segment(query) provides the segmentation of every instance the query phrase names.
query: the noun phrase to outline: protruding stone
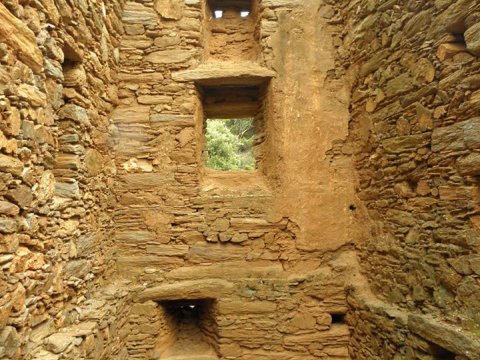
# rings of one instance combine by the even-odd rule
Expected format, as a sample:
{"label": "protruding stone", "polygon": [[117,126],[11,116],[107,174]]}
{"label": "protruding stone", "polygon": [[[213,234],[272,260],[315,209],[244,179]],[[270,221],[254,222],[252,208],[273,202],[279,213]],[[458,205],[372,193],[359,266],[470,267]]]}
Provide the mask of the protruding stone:
{"label": "protruding stone", "polygon": [[165,50],[153,52],[146,56],[145,60],[155,64],[168,64],[184,62],[190,60],[195,53],[191,50],[174,49],[176,50]]}
{"label": "protruding stone", "polygon": [[66,350],[69,345],[72,344],[75,339],[74,337],[66,334],[59,333],[49,336],[45,341],[45,345],[47,349],[47,350],[51,351],[56,354],[62,353],[62,352]]}
{"label": "protruding stone", "polygon": [[26,84],[21,84],[16,88],[16,92],[20,99],[28,102],[31,106],[36,107],[41,107],[46,105],[47,98],[45,94],[37,89],[36,87]]}
{"label": "protruding stone", "polygon": [[480,56],[480,23],[477,23],[465,31],[464,36],[468,51],[477,56]]}
{"label": "protruding stone", "polygon": [[101,153],[94,149],[89,149],[86,151],[84,163],[85,167],[85,168],[89,176],[96,176],[100,174],[102,172],[103,168],[103,161],[104,161],[103,157]]}
{"label": "protruding stone", "polygon": [[34,33],[20,20],[16,17],[0,2],[0,41],[6,43],[14,49],[18,54],[19,58],[32,68],[35,73],[39,74],[43,66],[43,56],[37,44]]}
{"label": "protruding stone", "polygon": [[80,124],[87,125],[91,124],[90,123],[89,118],[87,111],[83,108],[77,105],[72,104],[69,104],[65,105],[60,109],[58,114],[60,119],[64,119],[71,120]]}
{"label": "protruding stone", "polygon": [[217,219],[212,223],[211,228],[214,231],[223,232],[227,230],[230,226],[230,222],[228,219],[222,218],[218,218],[220,219]]}
{"label": "protruding stone", "polygon": [[46,201],[52,198],[53,195],[55,191],[55,179],[54,174],[50,171],[45,171],[42,175],[39,182],[38,186],[35,192],[36,194],[37,199],[42,202]]}
{"label": "protruding stone", "polygon": [[275,72],[256,63],[248,61],[224,61],[220,62],[212,61],[203,64],[195,69],[178,72],[172,74],[173,80],[184,82],[193,81],[203,85],[226,85],[230,84],[235,85],[249,84],[254,85],[259,84],[275,76]]}
{"label": "protruding stone", "polygon": [[72,87],[85,85],[87,80],[87,76],[83,65],[77,62],[72,63],[74,64],[64,67],[64,85]]}
{"label": "protruding stone", "polygon": [[438,59],[442,61],[447,60],[459,53],[466,51],[466,47],[464,44],[456,43],[444,43],[446,44],[441,44],[438,48],[436,55],[437,55]]}
{"label": "protruding stone", "polygon": [[31,204],[33,200],[33,196],[32,191],[29,187],[22,185],[8,191],[6,195],[8,199],[12,201],[22,208],[29,207]]}
{"label": "protruding stone", "polygon": [[70,183],[61,182],[57,182],[55,185],[55,195],[62,197],[68,198],[79,199],[81,196],[80,188],[79,187],[78,182],[75,181]]}
{"label": "protruding stone", "polygon": [[19,207],[7,201],[0,201],[0,213],[1,215],[5,215],[14,216],[19,214]]}
{"label": "protruding stone", "polygon": [[18,228],[18,224],[16,220],[17,219],[6,217],[0,217],[0,233],[5,234],[11,234],[16,232]]}
{"label": "protruding stone", "polygon": [[216,299],[232,292],[235,286],[230,282],[224,280],[214,279],[210,279],[208,280],[202,280],[182,281],[147,289],[142,292],[137,296],[137,300],[141,302],[152,300],[155,301],[178,300],[212,299]]}
{"label": "protruding stone", "polygon": [[13,157],[0,154],[0,171],[11,173],[15,175],[19,176],[22,174],[23,168],[23,163],[18,159]]}
{"label": "protruding stone", "polygon": [[122,18],[125,23],[133,24],[154,25],[158,22],[158,16],[156,12],[151,8],[139,3],[128,1],[125,5]]}
{"label": "protruding stone", "polygon": [[162,18],[169,19],[178,20],[182,18],[184,5],[184,0],[155,0],[154,6],[155,10],[159,13]]}

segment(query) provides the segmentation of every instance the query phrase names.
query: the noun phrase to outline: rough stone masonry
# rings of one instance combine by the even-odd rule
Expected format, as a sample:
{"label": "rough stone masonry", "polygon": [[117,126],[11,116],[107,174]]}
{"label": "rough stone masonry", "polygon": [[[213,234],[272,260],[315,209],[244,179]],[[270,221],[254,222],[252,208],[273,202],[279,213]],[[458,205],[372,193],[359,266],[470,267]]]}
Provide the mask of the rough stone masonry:
{"label": "rough stone masonry", "polygon": [[[243,359],[480,360],[480,0],[103,0],[1,0],[0,9],[0,360],[115,359]],[[214,171],[206,168],[205,122],[209,118],[253,117],[255,171]]]}

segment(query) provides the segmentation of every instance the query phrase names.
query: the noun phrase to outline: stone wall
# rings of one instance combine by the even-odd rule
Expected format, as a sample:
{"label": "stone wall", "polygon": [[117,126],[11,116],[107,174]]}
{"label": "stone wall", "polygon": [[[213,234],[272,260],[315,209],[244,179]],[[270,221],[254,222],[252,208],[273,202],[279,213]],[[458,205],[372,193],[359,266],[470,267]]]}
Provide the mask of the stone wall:
{"label": "stone wall", "polygon": [[[98,0],[7,0],[0,4],[0,316],[0,359],[143,359],[196,356],[212,359],[478,359],[480,276],[478,193],[480,120],[479,35],[480,6],[477,1],[323,0],[146,0],[102,2]],[[255,172],[217,172],[205,168],[205,120],[209,115],[235,117],[250,112],[255,119]],[[212,10],[224,10],[224,17],[215,20]],[[248,17],[240,17],[240,10],[251,10]]]}
{"label": "stone wall", "polygon": [[[336,76],[346,74],[352,85],[350,132],[348,140],[338,144],[332,152],[332,158],[354,157],[359,181],[357,193],[370,219],[371,234],[367,240],[356,241],[361,267],[377,297],[407,313],[430,314],[441,322],[447,322],[478,333],[480,298],[478,203],[479,98],[480,94],[478,46],[480,4],[476,1],[426,1],[408,2],[392,1],[346,1],[337,3],[333,20],[345,29],[336,39],[338,54]],[[351,318],[357,340],[352,343],[352,351],[360,358],[414,358],[420,354],[426,358],[438,358],[428,346],[414,346],[406,340],[411,334],[411,329],[395,325],[384,316],[357,314]],[[386,332],[385,339],[378,338],[379,328]],[[462,353],[450,347],[451,356]]]}
{"label": "stone wall", "polygon": [[113,174],[115,168],[108,151],[109,114],[118,101],[114,76],[118,55],[118,36],[123,32],[120,20],[123,1],[80,1],[58,0],[23,1],[7,0],[0,3],[0,261],[2,274],[0,281],[0,359],[56,359],[61,357],[84,358],[88,352],[90,358],[109,358],[110,351],[117,351],[114,320],[118,309],[114,289],[105,289],[99,292],[95,289],[113,272],[111,224]]}
{"label": "stone wall", "polygon": [[[342,160],[332,162],[324,155],[336,140],[347,136],[348,112],[347,88],[341,80],[327,81],[327,73],[334,68],[334,47],[329,32],[339,32],[340,28],[326,24],[332,10],[321,1],[264,1],[256,3],[249,18],[243,19],[232,9],[221,19],[212,19],[206,1],[170,1],[174,14],[167,13],[161,2],[128,1],[122,19],[126,31],[120,43],[119,106],[113,111],[110,131],[117,170],[115,218],[118,274],[139,286],[131,292],[134,305],[126,328],[129,357],[141,359],[168,354],[183,347],[173,344],[168,351],[169,332],[182,333],[172,326],[162,307],[162,301],[214,300],[202,329],[219,358],[258,359],[347,358],[348,328],[342,321],[347,308],[342,275],[346,267],[335,262],[342,249],[349,246],[357,232],[356,220],[349,206],[355,202],[351,162]],[[215,172],[205,168],[203,160],[205,110],[201,100],[207,88],[226,85],[260,87],[257,139],[257,170],[250,172]],[[213,40],[207,36],[211,29],[219,32]]]}

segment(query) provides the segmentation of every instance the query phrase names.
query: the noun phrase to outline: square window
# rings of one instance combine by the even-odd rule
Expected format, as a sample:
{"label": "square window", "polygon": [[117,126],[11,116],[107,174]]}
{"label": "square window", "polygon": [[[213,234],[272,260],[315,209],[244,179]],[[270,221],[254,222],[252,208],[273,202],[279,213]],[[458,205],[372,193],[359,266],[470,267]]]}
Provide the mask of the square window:
{"label": "square window", "polygon": [[260,22],[259,13],[259,3],[248,0],[207,0],[204,4],[204,39],[206,58],[212,58],[224,60],[234,59],[239,60],[257,60],[260,54],[260,48],[258,28]]}
{"label": "square window", "polygon": [[206,144],[206,155],[205,164],[208,168],[216,170],[255,170],[255,161],[253,153],[254,127],[254,118],[231,118],[229,119],[207,119],[205,132]]}
{"label": "square window", "polygon": [[225,171],[252,171],[258,169],[260,164],[259,156],[263,141],[263,107],[261,103],[261,89],[257,86],[205,86],[201,87],[203,115],[202,120],[203,125],[202,162],[205,167],[212,170]]}

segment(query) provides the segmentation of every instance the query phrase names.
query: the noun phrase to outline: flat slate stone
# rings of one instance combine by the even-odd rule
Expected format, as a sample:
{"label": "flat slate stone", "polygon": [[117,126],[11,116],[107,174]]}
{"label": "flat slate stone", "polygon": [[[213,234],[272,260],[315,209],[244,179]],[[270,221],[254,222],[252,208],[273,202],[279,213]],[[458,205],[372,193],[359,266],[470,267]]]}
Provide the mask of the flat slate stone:
{"label": "flat slate stone", "polygon": [[166,64],[179,63],[184,62],[192,58],[194,54],[194,52],[190,50],[175,49],[173,50],[164,50],[153,52],[146,56],[145,59],[149,62],[157,64]]}
{"label": "flat slate stone", "polygon": [[18,57],[37,74],[41,72],[43,65],[43,59],[42,54],[36,42],[35,34],[20,20],[15,16],[4,6],[2,1],[0,4],[0,22],[3,26],[0,26],[0,42],[5,42],[17,52]]}
{"label": "flat slate stone", "polygon": [[473,360],[480,360],[480,355],[478,351],[480,348],[480,340],[476,337],[464,331],[459,328],[423,315],[411,314],[408,319],[408,326],[411,331],[428,340],[454,353],[464,355]]}
{"label": "flat slate stone", "polygon": [[129,1],[125,6],[122,19],[124,23],[133,24],[156,25],[158,21],[158,16],[154,9],[146,6],[142,4]]}
{"label": "flat slate stone", "polygon": [[167,284],[146,289],[137,296],[138,301],[143,302],[152,300],[155,301],[191,300],[204,299],[215,299],[233,292],[234,286],[231,282],[219,279],[206,279],[202,280],[195,280],[179,281],[171,284]]}
{"label": "flat slate stone", "polygon": [[172,74],[172,78],[176,81],[184,82],[188,82],[192,81],[202,85],[258,85],[275,76],[275,72],[254,62],[248,61],[235,62],[231,61],[211,61],[203,64],[192,70],[181,71]]}

